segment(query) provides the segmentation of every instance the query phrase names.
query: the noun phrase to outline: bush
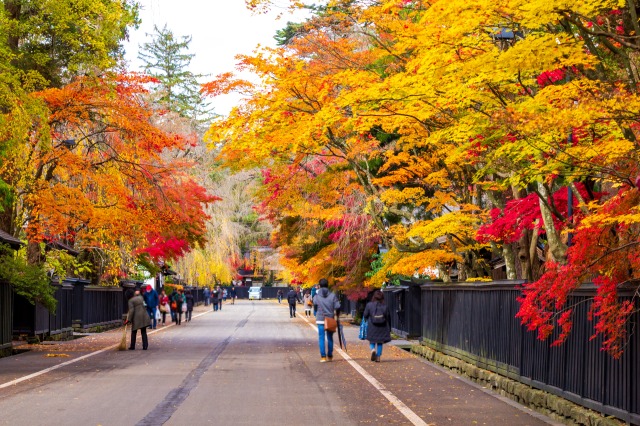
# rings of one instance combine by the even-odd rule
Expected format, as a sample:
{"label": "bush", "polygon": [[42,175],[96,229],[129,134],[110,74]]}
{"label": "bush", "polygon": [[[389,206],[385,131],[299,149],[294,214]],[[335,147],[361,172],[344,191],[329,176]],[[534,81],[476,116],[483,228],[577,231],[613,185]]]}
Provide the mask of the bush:
{"label": "bush", "polygon": [[39,302],[51,312],[55,311],[56,303],[54,296],[55,289],[50,285],[50,280],[42,266],[28,264],[25,259],[13,254],[12,251],[4,247],[0,247],[0,280],[4,281],[12,285],[14,293],[23,296],[32,304]]}

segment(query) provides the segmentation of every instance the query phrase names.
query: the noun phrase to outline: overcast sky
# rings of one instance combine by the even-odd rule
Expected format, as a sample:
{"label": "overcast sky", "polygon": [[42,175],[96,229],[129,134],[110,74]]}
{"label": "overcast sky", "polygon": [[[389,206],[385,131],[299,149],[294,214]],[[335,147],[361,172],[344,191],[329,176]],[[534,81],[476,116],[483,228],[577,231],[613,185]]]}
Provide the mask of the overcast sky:
{"label": "overcast sky", "polygon": [[[176,37],[192,36],[190,50],[195,56],[192,60],[190,70],[194,73],[215,75],[234,70],[235,62],[234,57],[238,54],[250,54],[258,45],[275,46],[274,36],[276,31],[284,27],[287,21],[302,21],[301,15],[295,16],[285,15],[278,20],[277,15],[285,10],[281,9],[265,15],[255,15],[246,9],[244,0],[138,0],[141,5],[140,17],[142,21],[139,29],[131,33],[129,42],[125,44],[126,56],[132,70],[138,70],[140,63],[137,59],[138,46],[152,39],[146,34],[152,34],[154,25],[161,28],[166,24]],[[218,114],[226,114],[238,100],[230,95],[213,100],[212,104]]]}

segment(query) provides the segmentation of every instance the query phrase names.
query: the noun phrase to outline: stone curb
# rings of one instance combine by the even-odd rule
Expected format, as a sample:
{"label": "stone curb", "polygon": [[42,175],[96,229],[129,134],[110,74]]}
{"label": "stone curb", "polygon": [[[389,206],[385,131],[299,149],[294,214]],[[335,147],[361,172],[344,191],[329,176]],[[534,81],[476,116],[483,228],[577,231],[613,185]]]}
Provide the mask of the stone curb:
{"label": "stone curb", "polygon": [[558,396],[531,387],[517,381],[483,369],[459,359],[434,350],[424,345],[411,345],[411,352],[424,358],[433,363],[451,370],[501,395],[511,399],[529,408],[568,425],[593,426],[621,426],[625,423],[613,417],[609,417],[583,407]]}

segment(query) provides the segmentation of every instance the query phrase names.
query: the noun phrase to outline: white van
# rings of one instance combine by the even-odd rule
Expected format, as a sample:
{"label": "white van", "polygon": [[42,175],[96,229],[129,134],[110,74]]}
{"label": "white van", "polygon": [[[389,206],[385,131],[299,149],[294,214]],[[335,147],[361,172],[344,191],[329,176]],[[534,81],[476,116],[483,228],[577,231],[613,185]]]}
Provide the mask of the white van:
{"label": "white van", "polygon": [[250,287],[249,289],[248,296],[249,300],[260,300],[262,297],[262,291],[261,287]]}

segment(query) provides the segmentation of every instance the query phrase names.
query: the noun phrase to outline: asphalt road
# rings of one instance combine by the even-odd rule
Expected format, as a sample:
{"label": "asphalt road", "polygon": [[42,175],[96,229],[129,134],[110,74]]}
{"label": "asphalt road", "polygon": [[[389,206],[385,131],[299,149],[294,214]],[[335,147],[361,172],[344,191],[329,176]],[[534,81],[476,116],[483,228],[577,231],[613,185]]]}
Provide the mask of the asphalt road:
{"label": "asphalt road", "polygon": [[[235,305],[226,304],[222,311],[201,313],[189,323],[164,329],[150,335],[149,350],[127,351],[120,352],[110,349],[30,379],[0,389],[0,424],[13,425],[276,425],[350,425],[373,424],[485,425],[544,425],[549,420],[505,402],[485,391],[431,366],[396,348],[386,347],[381,364],[369,361],[368,346],[356,339],[357,328],[348,327],[349,361],[337,353],[332,363],[320,363],[316,333],[304,318],[289,319],[287,305],[269,301],[238,301]],[[43,368],[68,360],[44,358],[44,354],[32,353],[0,359],[0,384],[38,370],[37,364],[42,362]]]}

